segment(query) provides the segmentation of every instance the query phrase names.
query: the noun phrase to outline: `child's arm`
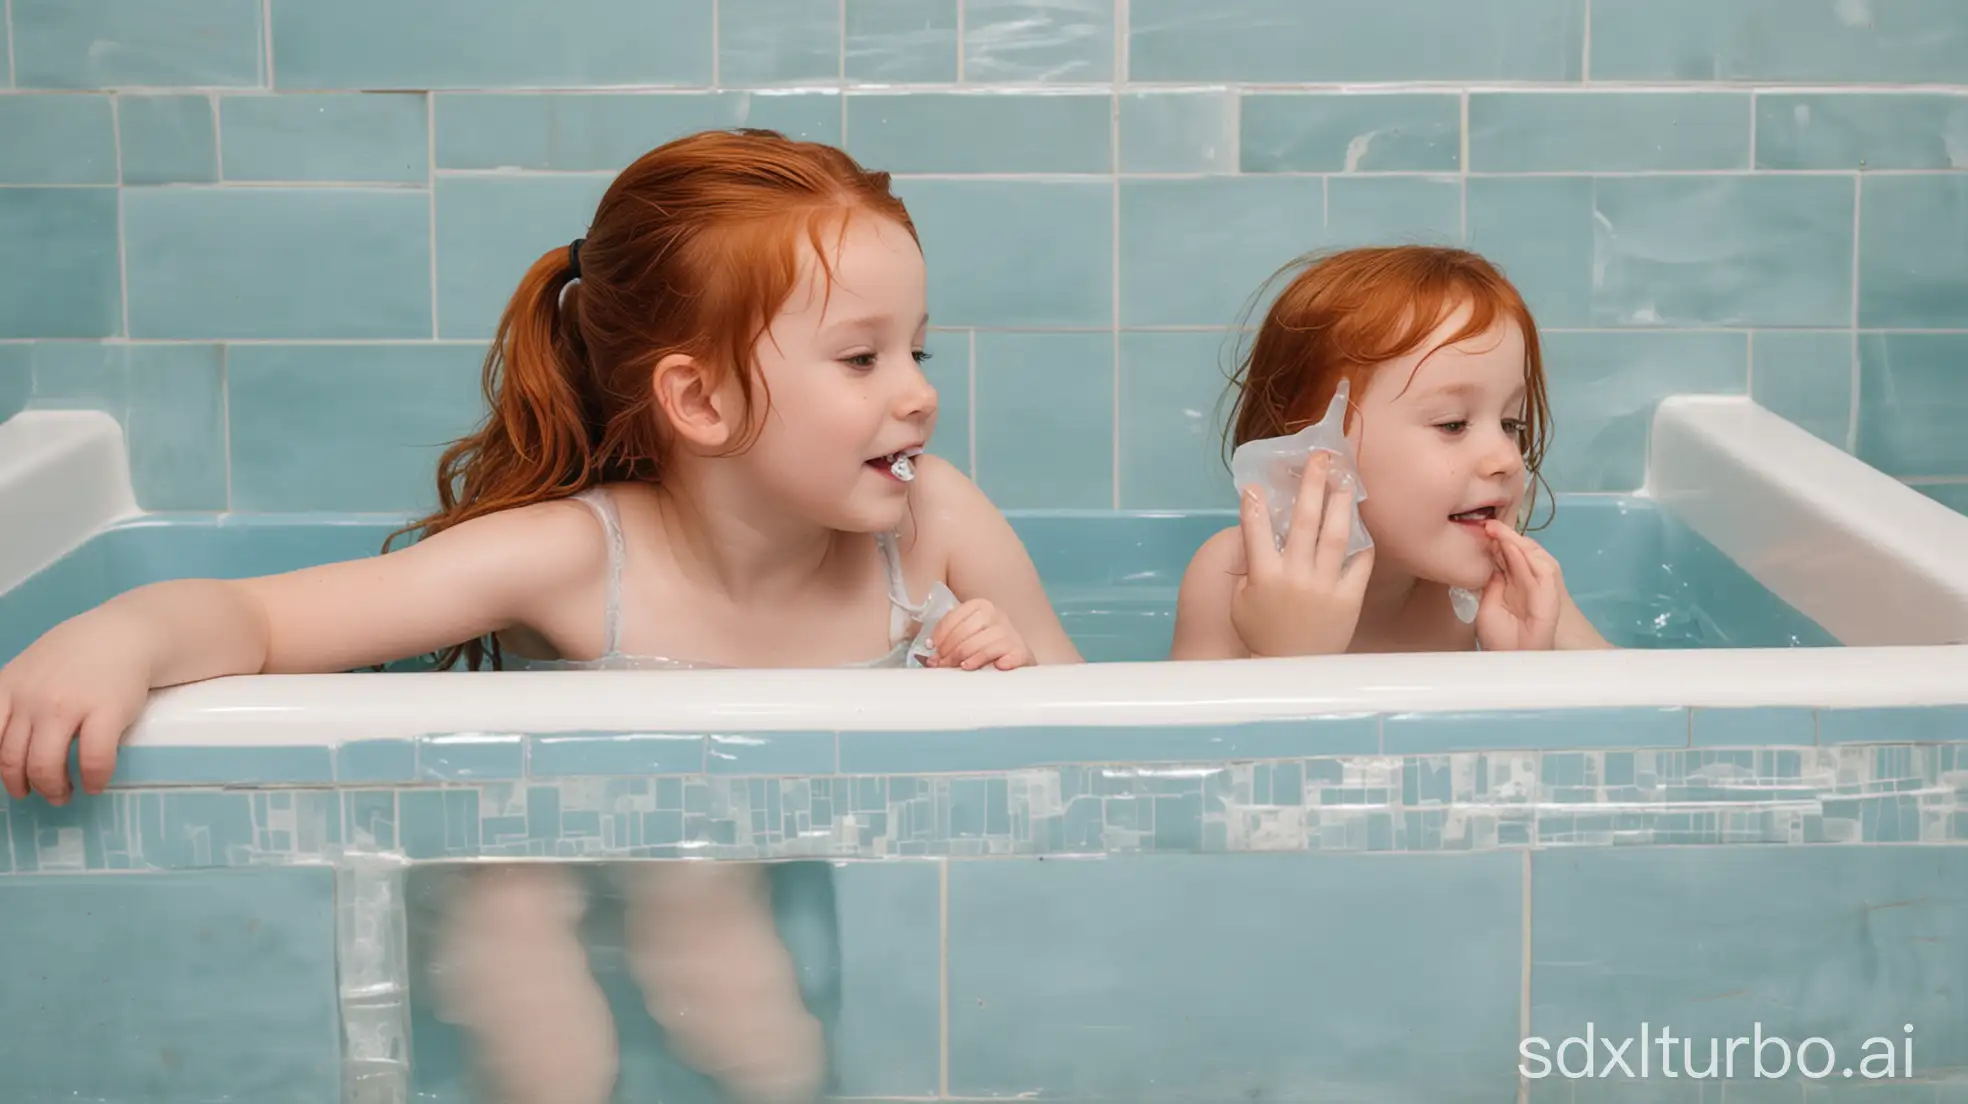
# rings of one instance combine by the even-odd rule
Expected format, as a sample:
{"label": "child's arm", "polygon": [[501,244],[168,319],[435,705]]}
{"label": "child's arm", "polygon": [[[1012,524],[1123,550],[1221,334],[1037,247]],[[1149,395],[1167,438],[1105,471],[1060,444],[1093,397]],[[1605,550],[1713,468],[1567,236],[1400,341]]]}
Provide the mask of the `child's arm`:
{"label": "child's arm", "polygon": [[0,784],[17,799],[33,789],[57,804],[68,798],[67,745],[79,735],[83,788],[96,793],[109,781],[121,735],[140,713],[151,689],[235,674],[339,671],[425,653],[533,620],[551,601],[599,575],[602,539],[579,506],[551,503],[477,518],[386,555],[241,580],[184,579],[138,587],[56,626],[0,670]]}
{"label": "child's arm", "polygon": [[935,547],[944,553],[946,584],[960,600],[987,600],[1007,619],[1039,665],[1084,662],[1052,607],[1029,554],[1003,514],[962,472],[936,456],[924,455],[916,458],[916,478],[913,485],[918,534],[934,534]]}
{"label": "child's arm", "polygon": [[1612,649],[1616,647],[1604,638],[1578,608],[1567,590],[1562,594],[1563,602],[1555,635],[1554,650],[1579,650]]}
{"label": "child's arm", "polygon": [[1241,557],[1242,537],[1238,528],[1230,528],[1213,535],[1199,548],[1184,573],[1179,590],[1170,660],[1248,659],[1252,655],[1235,628],[1231,612],[1237,578],[1245,572]]}

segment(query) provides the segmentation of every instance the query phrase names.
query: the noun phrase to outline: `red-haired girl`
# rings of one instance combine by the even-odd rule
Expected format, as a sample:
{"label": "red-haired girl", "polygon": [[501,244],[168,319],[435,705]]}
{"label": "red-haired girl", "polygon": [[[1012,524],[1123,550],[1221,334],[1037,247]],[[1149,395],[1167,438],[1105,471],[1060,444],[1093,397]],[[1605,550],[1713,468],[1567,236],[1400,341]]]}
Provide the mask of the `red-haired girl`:
{"label": "red-haired girl", "polygon": [[[937,396],[920,369],[927,320],[924,264],[912,224],[884,173],[865,171],[840,150],[759,131],[701,133],[654,149],[625,170],[602,196],[585,239],[547,251],[527,270],[501,320],[485,368],[490,417],[441,459],[438,511],[413,525],[421,539],[378,557],[243,581],[178,580],[135,589],[54,628],[0,672],[0,774],[9,793],[68,800],[67,748],[78,735],[83,788],[98,793],[113,771],[117,743],[153,688],[239,673],[337,671],[438,651],[442,662],[609,667],[904,666],[937,583],[961,602],[933,627],[931,665],[970,669],[1079,661],[1028,556],[1004,518],[958,470],[922,452],[936,423]],[[824,1067],[818,1027],[801,1002],[790,957],[775,936],[760,867],[723,863],[638,863],[630,877],[630,961],[673,1048],[741,1100],[801,1099],[818,1091]],[[469,878],[451,907],[443,973],[446,1014],[472,1031],[492,1096],[503,1101],[602,1104],[616,1079],[616,1033],[575,931],[581,908],[562,867],[526,865]]]}
{"label": "red-haired girl", "polygon": [[[1179,660],[1394,651],[1516,650],[1608,647],[1567,594],[1557,562],[1524,532],[1549,418],[1536,324],[1517,290],[1481,256],[1448,247],[1398,246],[1349,250],[1287,266],[1299,270],[1270,307],[1238,376],[1239,397],[1229,431],[1234,445],[1292,434],[1320,419],[1344,381],[1349,394],[1343,425],[1366,496],[1357,509],[1373,545],[1348,557],[1354,489],[1333,473],[1331,452],[1315,452],[1305,468],[1284,541],[1276,540],[1263,488],[1242,487],[1239,525],[1214,535],[1193,557],[1181,585],[1172,657]],[[1481,596],[1471,623],[1453,609],[1456,589]]]}

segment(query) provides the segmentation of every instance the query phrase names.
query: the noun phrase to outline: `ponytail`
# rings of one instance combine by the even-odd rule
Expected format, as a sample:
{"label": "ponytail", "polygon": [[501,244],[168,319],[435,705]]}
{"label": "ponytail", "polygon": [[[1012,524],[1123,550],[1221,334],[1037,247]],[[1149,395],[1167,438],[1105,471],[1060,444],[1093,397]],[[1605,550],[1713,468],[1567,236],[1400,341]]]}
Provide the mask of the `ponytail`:
{"label": "ponytail", "polygon": [[[489,411],[472,434],[449,445],[437,464],[438,510],[391,533],[382,544],[386,554],[398,539],[413,533],[426,537],[482,515],[574,494],[594,483],[599,401],[578,326],[580,286],[575,280],[572,249],[556,249],[542,256],[528,269],[503,313],[483,366],[481,387]],[[462,656],[476,670],[489,648],[498,667],[497,642],[490,639],[446,647],[436,655],[436,667],[447,668]]]}

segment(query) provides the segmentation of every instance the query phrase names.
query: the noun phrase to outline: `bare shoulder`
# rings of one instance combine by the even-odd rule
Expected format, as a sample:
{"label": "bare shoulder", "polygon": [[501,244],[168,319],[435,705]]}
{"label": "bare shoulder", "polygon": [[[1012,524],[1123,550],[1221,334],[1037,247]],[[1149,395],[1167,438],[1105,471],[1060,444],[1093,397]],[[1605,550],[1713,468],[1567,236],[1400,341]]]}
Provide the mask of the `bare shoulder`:
{"label": "bare shoulder", "polygon": [[1176,621],[1170,655],[1171,660],[1246,658],[1250,655],[1231,621],[1231,604],[1238,576],[1245,572],[1241,529],[1233,525],[1214,534],[1197,549],[1184,572],[1177,600]]}

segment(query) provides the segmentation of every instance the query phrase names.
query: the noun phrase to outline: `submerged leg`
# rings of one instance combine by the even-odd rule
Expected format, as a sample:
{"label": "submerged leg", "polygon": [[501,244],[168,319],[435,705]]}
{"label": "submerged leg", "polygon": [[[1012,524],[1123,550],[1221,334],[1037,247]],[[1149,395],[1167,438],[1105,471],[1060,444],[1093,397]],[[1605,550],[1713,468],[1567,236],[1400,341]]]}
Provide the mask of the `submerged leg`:
{"label": "submerged leg", "polygon": [[625,872],[629,901],[626,931],[630,963],[651,1011],[679,1057],[715,1080],[735,1099],[750,1104],[788,1104],[818,1097],[827,1065],[821,1024],[807,1011],[799,991],[795,964],[774,927],[764,866],[740,862],[639,862]]}
{"label": "submerged leg", "polygon": [[497,1104],[607,1104],[618,1073],[618,1040],[606,999],[590,968],[577,928],[586,907],[585,895],[569,870],[551,865],[478,866],[468,871],[448,905],[437,985],[439,1016],[464,1028],[472,1036],[480,1078]]}

